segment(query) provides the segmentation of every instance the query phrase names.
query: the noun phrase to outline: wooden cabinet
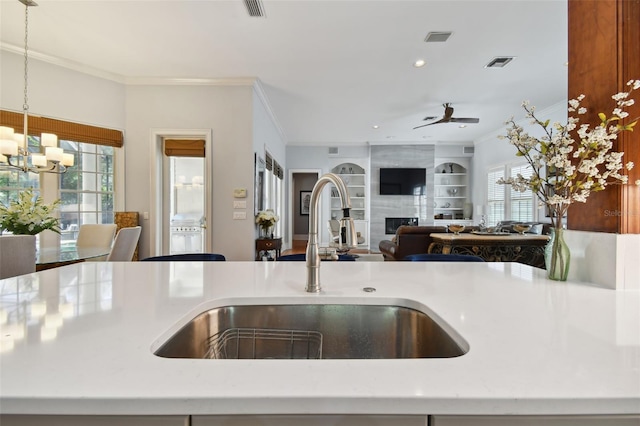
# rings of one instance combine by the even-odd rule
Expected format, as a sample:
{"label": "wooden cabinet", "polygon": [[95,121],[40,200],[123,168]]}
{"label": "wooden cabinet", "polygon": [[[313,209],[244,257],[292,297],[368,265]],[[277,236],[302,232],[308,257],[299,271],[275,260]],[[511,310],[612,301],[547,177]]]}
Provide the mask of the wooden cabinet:
{"label": "wooden cabinet", "polygon": [[[256,253],[256,260],[262,260],[263,256],[271,260],[277,260],[278,257],[280,257],[282,245],[282,238],[260,238],[256,239],[256,243],[255,247]],[[275,257],[272,259],[270,259],[270,254],[271,250],[275,252]]]}
{"label": "wooden cabinet", "polygon": [[441,225],[456,222],[456,223],[471,224],[472,213],[472,207],[469,201],[468,174],[468,162],[463,159],[452,160],[448,161],[443,159],[439,161],[437,159],[434,175],[434,220],[437,225]]}

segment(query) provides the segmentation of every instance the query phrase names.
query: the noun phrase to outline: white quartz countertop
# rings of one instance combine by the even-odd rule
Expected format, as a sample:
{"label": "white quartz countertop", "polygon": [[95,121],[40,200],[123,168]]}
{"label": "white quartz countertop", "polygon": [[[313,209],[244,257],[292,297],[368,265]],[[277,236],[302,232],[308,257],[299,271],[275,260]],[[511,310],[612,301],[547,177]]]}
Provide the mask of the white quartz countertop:
{"label": "white quartz countertop", "polygon": [[[324,262],[321,267],[323,294],[305,294],[305,262],[111,263],[87,262],[0,281],[2,337],[0,349],[0,413],[44,414],[456,414],[640,414],[640,291],[613,291],[583,283],[547,281],[542,270],[515,263]],[[432,311],[464,338],[470,349],[463,357],[440,359],[342,360],[214,360],[168,359],[155,356],[152,351],[189,320],[209,308],[234,304],[273,304],[278,303],[352,303],[413,305]],[[362,287],[375,287],[373,294],[362,291]]]}

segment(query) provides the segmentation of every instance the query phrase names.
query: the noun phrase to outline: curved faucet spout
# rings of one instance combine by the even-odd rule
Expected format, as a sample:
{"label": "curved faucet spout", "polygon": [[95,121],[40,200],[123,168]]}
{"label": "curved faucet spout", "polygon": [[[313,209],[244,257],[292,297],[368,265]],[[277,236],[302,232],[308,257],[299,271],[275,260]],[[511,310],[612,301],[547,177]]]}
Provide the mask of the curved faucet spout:
{"label": "curved faucet spout", "polygon": [[322,291],[320,283],[319,272],[321,262],[318,249],[319,207],[319,201],[322,190],[328,183],[332,183],[337,189],[341,202],[347,229],[345,234],[347,239],[346,244],[353,246],[357,245],[356,234],[353,221],[350,217],[349,212],[351,205],[348,190],[341,178],[335,174],[331,173],[327,173],[320,177],[314,186],[311,196],[309,210],[309,235],[306,253],[307,278],[306,289],[307,292],[318,293]]}

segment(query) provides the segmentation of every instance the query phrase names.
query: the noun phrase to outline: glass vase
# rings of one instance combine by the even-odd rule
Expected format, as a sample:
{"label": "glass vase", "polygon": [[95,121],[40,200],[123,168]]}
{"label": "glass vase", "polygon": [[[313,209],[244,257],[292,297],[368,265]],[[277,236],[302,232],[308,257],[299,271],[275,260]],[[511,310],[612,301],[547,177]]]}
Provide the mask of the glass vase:
{"label": "glass vase", "polygon": [[273,228],[269,226],[270,227],[260,227],[260,237],[264,239],[268,239],[271,238],[272,233],[271,229]]}
{"label": "glass vase", "polygon": [[547,272],[547,277],[552,280],[561,281],[566,281],[568,276],[570,263],[570,250],[564,239],[564,228],[551,228],[550,233],[550,239],[545,249],[545,265]]}

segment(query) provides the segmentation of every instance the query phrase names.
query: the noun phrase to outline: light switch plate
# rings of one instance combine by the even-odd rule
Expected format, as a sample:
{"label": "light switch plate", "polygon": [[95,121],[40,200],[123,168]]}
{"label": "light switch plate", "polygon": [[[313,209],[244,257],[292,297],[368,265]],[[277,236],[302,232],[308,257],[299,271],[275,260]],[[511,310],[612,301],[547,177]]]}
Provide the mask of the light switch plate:
{"label": "light switch plate", "polygon": [[246,198],[247,194],[246,188],[236,188],[233,190],[233,194],[234,198]]}
{"label": "light switch plate", "polygon": [[234,200],[233,203],[233,208],[236,209],[243,209],[247,208],[247,201],[245,200]]}
{"label": "light switch plate", "polygon": [[233,219],[236,220],[242,220],[246,219],[246,212],[244,211],[234,211],[233,214]]}

